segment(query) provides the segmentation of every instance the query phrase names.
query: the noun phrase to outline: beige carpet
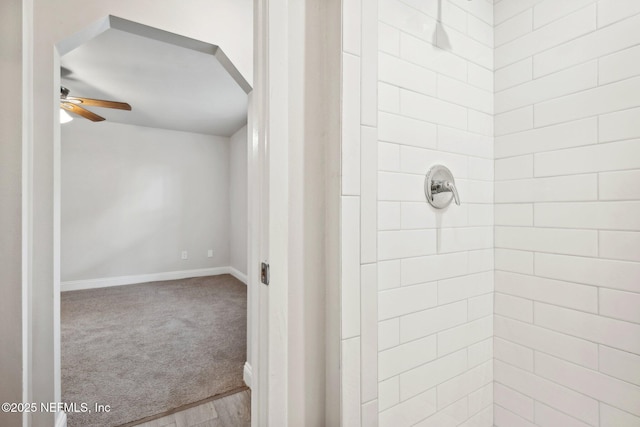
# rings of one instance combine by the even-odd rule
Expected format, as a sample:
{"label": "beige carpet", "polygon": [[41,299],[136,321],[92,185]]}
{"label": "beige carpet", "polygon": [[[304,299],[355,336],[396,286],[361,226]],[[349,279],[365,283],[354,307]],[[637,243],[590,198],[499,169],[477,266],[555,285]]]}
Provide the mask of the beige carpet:
{"label": "beige carpet", "polygon": [[68,413],[68,427],[112,427],[166,412],[211,397],[244,387],[242,378],[243,366],[246,359],[246,286],[230,275],[215,276],[88,290],[65,292],[61,294],[62,397],[64,402],[86,403],[91,411],[96,403],[111,406],[110,413]]}

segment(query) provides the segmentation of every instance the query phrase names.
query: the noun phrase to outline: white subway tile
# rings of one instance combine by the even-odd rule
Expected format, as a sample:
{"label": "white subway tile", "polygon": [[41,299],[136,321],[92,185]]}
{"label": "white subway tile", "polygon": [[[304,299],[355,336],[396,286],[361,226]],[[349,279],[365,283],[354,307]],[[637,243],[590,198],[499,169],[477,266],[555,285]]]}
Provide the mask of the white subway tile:
{"label": "white subway tile", "polygon": [[598,142],[598,119],[595,117],[585,119],[527,131],[496,137],[495,142],[495,150],[496,158],[500,158],[531,153],[535,153],[585,145],[594,144]]}
{"label": "white subway tile", "polygon": [[362,426],[378,427],[378,416],[379,418],[378,401],[374,400],[363,404],[362,407]]}
{"label": "white subway tile", "polygon": [[[494,373],[496,382],[503,384],[521,393],[586,422],[591,425],[597,426],[599,422],[598,407],[598,402],[594,399],[531,373],[517,368],[497,360],[495,363]],[[511,424],[496,424],[505,427],[511,427]]]}
{"label": "white subway tile", "polygon": [[640,92],[640,77],[625,80],[576,93],[535,105],[535,126],[539,127],[553,124],[611,112],[637,106],[637,101],[632,94]]}
{"label": "white subway tile", "polygon": [[422,202],[401,202],[401,227],[404,229],[418,229],[442,227],[460,227],[468,225],[468,205],[462,206],[459,209],[448,211],[447,215],[443,215],[424,201]]}
{"label": "white subway tile", "polygon": [[532,31],[533,29],[533,14],[532,9],[526,9],[525,11],[497,25],[494,30],[495,46],[497,47],[520,37]]}
{"label": "white subway tile", "polygon": [[[494,267],[494,252],[493,247],[489,249],[485,249],[470,251],[468,253],[468,268],[469,274],[483,273],[493,271]],[[491,277],[491,290],[493,285],[493,281]]]}
{"label": "white subway tile", "polygon": [[[599,141],[603,142],[635,138],[640,137],[640,108],[633,108],[635,109],[626,110],[601,116],[599,118]],[[640,56],[637,61],[640,62]]]}
{"label": "white subway tile", "polygon": [[493,411],[493,407],[489,406],[474,415],[458,427],[488,427],[494,425]]}
{"label": "white subway tile", "polygon": [[501,45],[495,49],[495,67],[500,68],[573,39],[596,29],[596,6],[592,5],[584,8],[550,24],[525,35],[508,43]]}
{"label": "white subway tile", "polygon": [[605,258],[640,262],[640,233],[635,232],[603,231],[599,231],[599,255],[601,258]]}
{"label": "white subway tile", "polygon": [[493,314],[494,304],[494,299],[492,294],[486,294],[468,299],[468,320],[470,321],[482,318]]}
{"label": "white subway tile", "polygon": [[490,383],[473,392],[468,395],[468,406],[470,415],[476,414],[487,409],[492,409],[493,401],[493,383]]}
{"label": "white subway tile", "polygon": [[342,262],[341,263],[341,284],[343,313],[342,320],[342,339],[356,336],[360,334],[360,220],[360,206],[358,197],[342,197],[342,216],[341,245]]}
{"label": "white subway tile", "polygon": [[400,341],[400,335],[399,318],[396,317],[391,319],[385,320],[378,322],[378,350],[380,351],[388,349],[399,345]]}
{"label": "white subway tile", "polygon": [[425,148],[435,148],[437,145],[436,132],[436,125],[424,121],[389,113],[380,112],[378,118],[378,136],[379,140]]}
{"label": "white subway tile", "polygon": [[379,20],[393,27],[400,29],[424,40],[430,40],[436,25],[436,19],[418,11],[412,7],[402,2],[395,0],[378,0],[378,6]]}
{"label": "white subway tile", "polygon": [[534,28],[538,28],[567,15],[570,13],[583,7],[596,2],[596,0],[547,0],[541,2],[534,6],[533,13]]}
{"label": "white subway tile", "polygon": [[445,228],[439,229],[438,236],[438,253],[442,254],[446,253],[491,248],[493,247],[493,227],[466,227],[464,228]]}
{"label": "white subway tile", "polygon": [[342,405],[342,425],[360,425],[361,421],[360,417],[361,411],[360,380],[360,337],[356,337],[345,340],[342,340],[341,359],[341,389],[342,393],[341,397]]}
{"label": "white subway tile", "polygon": [[467,20],[467,35],[486,46],[493,47],[494,41],[494,31],[493,27],[480,19],[476,18],[472,15],[468,15]]}
{"label": "white subway tile", "polygon": [[414,368],[436,358],[436,340],[435,336],[429,336],[394,347],[380,352],[378,359],[378,373],[380,380],[384,380]]}
{"label": "white subway tile", "polygon": [[525,251],[495,248],[495,269],[497,270],[528,274],[533,274],[533,253],[529,251]]}
{"label": "white subway tile", "polygon": [[599,58],[599,81],[600,85],[640,75],[640,46],[636,46],[604,57]]}
{"label": "white subway tile", "polygon": [[452,50],[458,55],[467,60],[475,63],[488,69],[493,69],[493,60],[494,52],[492,48],[474,40],[466,35],[449,27],[447,28],[441,25],[436,25],[436,45],[442,49]]}
{"label": "white subway tile", "polygon": [[535,303],[534,308],[535,323],[540,326],[594,341],[612,347],[640,354],[640,325],[587,313],[567,309],[540,303]]}
{"label": "white subway tile", "polygon": [[640,230],[640,201],[625,201],[621,202],[611,201],[606,202],[562,203],[542,203],[534,205],[534,222],[536,226],[551,227],[561,227],[622,230]]}
{"label": "white subway tile", "polygon": [[435,333],[461,324],[467,321],[467,301],[461,301],[456,303],[441,306],[406,315],[400,318],[400,336],[401,342],[407,342],[430,335]]}
{"label": "white subway tile", "polygon": [[601,402],[600,404],[601,426],[632,427],[636,427],[640,426],[640,417],[637,417],[628,413],[612,407]]}
{"label": "white subway tile", "polygon": [[435,306],[437,301],[437,284],[433,282],[422,284],[409,286],[387,290],[384,290],[379,293],[378,310],[378,319],[382,320],[407,314],[426,309]]}
{"label": "white subway tile", "polygon": [[492,112],[491,114],[472,109],[468,109],[468,130],[475,133],[480,134],[484,136],[493,137],[494,133],[494,117]]}
{"label": "white subway tile", "polygon": [[429,42],[424,41],[405,33],[401,33],[400,38],[400,54],[402,58],[426,68],[462,81],[466,81],[467,77],[467,61],[449,51],[434,46]]}
{"label": "white subway tile", "polygon": [[533,155],[527,155],[521,156],[495,160],[495,180],[507,180],[527,178],[533,177]]}
{"label": "white subway tile", "polygon": [[597,231],[593,230],[556,229],[548,228],[522,227],[511,227],[497,226],[495,229],[495,248],[501,248],[514,249],[565,254],[592,256],[597,256],[598,250],[598,238]]}
{"label": "white subway tile", "polygon": [[519,14],[526,10],[532,8],[536,4],[543,0],[518,0],[516,1],[500,1],[494,4],[494,23],[496,26],[501,23],[514,16]]}
{"label": "white subway tile", "polygon": [[535,416],[536,426],[541,427],[553,427],[557,426],[570,427],[591,427],[585,423],[560,412],[550,407],[539,402],[535,402]]}
{"label": "white subway tile", "polygon": [[532,69],[533,65],[532,58],[529,57],[495,71],[494,76],[494,84],[496,92],[530,81],[532,79],[533,73]]}
{"label": "white subway tile", "polygon": [[407,259],[401,260],[401,282],[402,286],[425,282],[425,280],[439,280],[458,276],[467,272],[468,268],[468,254],[463,252],[461,253],[454,253]]}
{"label": "white subway tile", "polygon": [[467,111],[464,107],[425,95],[401,89],[400,97],[401,113],[407,116],[437,124],[441,124],[461,129],[466,129],[467,125]]}
{"label": "white subway tile", "polygon": [[341,173],[342,177],[342,195],[360,195],[360,91],[360,61],[359,57],[346,53],[342,57],[343,74],[342,89],[342,165]]}
{"label": "white subway tile", "polygon": [[387,171],[398,172],[400,169],[400,145],[395,143],[389,143],[380,141],[378,144],[378,170],[383,171]]}
{"label": "white subway tile", "polygon": [[640,293],[627,292],[603,288],[599,289],[599,314],[631,322],[640,323]]}
{"label": "white subway tile", "polygon": [[400,402],[400,395],[399,378],[400,377],[396,376],[379,382],[378,393],[378,401],[379,411],[384,411],[384,410],[396,405]]}
{"label": "white subway tile", "polygon": [[632,170],[628,171],[624,171],[603,173],[599,173],[599,195],[601,200],[636,200],[640,199],[640,188],[637,184],[640,180],[640,170]]}
{"label": "white subway tile", "polygon": [[437,352],[439,357],[446,354],[453,352],[490,337],[493,335],[493,316],[489,316],[440,332],[437,335]]}
{"label": "white subway tile", "polygon": [[[497,315],[494,322],[495,328],[495,335],[500,338],[544,352],[573,362],[593,369],[597,369],[598,357],[598,351],[597,344],[578,338],[560,333],[538,326],[510,319]],[[534,318],[536,322],[538,321],[536,308],[540,303],[534,303]]]}
{"label": "white subway tile", "polygon": [[421,256],[436,253],[436,230],[401,230],[399,231],[380,231],[378,234],[378,260],[385,260]]}
{"label": "white subway tile", "polygon": [[598,70],[597,61],[593,61],[588,63],[578,65],[574,67],[509,88],[495,94],[495,112],[498,114],[528,105],[535,104],[591,88],[597,87],[598,81]]}
{"label": "white subway tile", "polygon": [[488,114],[493,114],[493,93],[442,75],[438,75],[437,92],[438,98],[463,106],[484,112]]}
{"label": "white subway tile", "polygon": [[533,204],[530,203],[526,204],[495,204],[495,225],[516,226],[533,226]]}
{"label": "white subway tile", "polygon": [[640,387],[612,378],[592,370],[581,367],[541,353],[536,353],[536,374],[548,379],[562,383],[573,389],[606,403],[627,411],[635,415],[640,415]]}
{"label": "white subway tile", "polygon": [[379,290],[382,290],[396,288],[400,286],[400,260],[392,260],[390,261],[382,261],[378,262],[378,286]]}
{"label": "white subway tile", "polygon": [[391,55],[380,53],[378,57],[378,66],[379,80],[396,86],[429,95],[436,95],[436,74],[432,71],[426,69]]}
{"label": "white subway tile", "polygon": [[633,292],[640,292],[640,284],[637,279],[640,275],[640,267],[639,263],[610,260],[570,256],[547,254],[535,254],[535,273],[539,276],[605,287],[614,289],[627,290]]}
{"label": "white subway tile", "polygon": [[469,132],[444,126],[438,126],[438,149],[443,151],[464,154],[470,156],[476,156],[489,159],[493,159],[493,138],[487,136]]}
{"label": "white subway tile", "polygon": [[468,83],[489,92],[493,93],[494,87],[494,75],[491,69],[489,69],[482,67],[470,62],[468,65]]}
{"label": "white subway tile", "polygon": [[400,113],[400,89],[396,86],[390,85],[385,83],[379,82],[378,85],[378,109],[382,111],[394,113]]}
{"label": "white subway tile", "polygon": [[599,355],[599,371],[608,375],[634,384],[640,386],[640,355],[621,351],[601,345]]}
{"label": "white subway tile", "polygon": [[529,323],[533,323],[533,301],[497,292],[495,294],[495,314]]}
{"label": "white subway tile", "polygon": [[436,412],[436,394],[435,390],[429,390],[408,400],[402,402],[395,406],[383,411],[379,415],[379,427],[409,427]]}
{"label": "white subway tile", "polygon": [[433,2],[424,2],[420,0],[403,0],[403,2],[424,13],[433,18],[438,18],[439,14],[443,24],[456,28],[460,31],[466,31],[466,13],[461,9],[452,5],[448,2],[440,4],[437,4]]}
{"label": "white subway tile", "polygon": [[[640,23],[640,16],[636,15],[623,21],[618,24],[602,28],[594,32],[573,39],[561,45],[545,51],[540,50],[538,54],[534,56],[534,77],[538,77],[590,60],[633,46],[640,43],[640,35],[637,30]],[[599,9],[607,2],[598,2]]]}
{"label": "white subway tile", "polygon": [[425,201],[424,188],[424,176],[412,174],[405,174],[385,172],[379,172],[378,177],[378,200],[383,201]]}
{"label": "white subway tile", "polygon": [[598,196],[598,178],[596,174],[588,175],[576,175],[560,176],[548,178],[542,178],[502,181],[495,182],[496,195],[495,202],[498,203],[545,202],[558,201],[586,201],[597,200]]}
{"label": "white subway tile", "polygon": [[528,106],[520,109],[511,111],[504,113],[495,115],[495,135],[496,137],[523,131],[533,128],[533,107]]}
{"label": "white subway tile", "polygon": [[492,159],[488,159],[477,157],[467,157],[468,161],[468,178],[470,179],[492,181],[494,180],[494,162]]}
{"label": "white subway tile", "polygon": [[361,265],[361,331],[360,335],[361,341],[361,402],[364,403],[377,398],[377,363],[378,341],[377,296],[378,298],[377,277],[377,269],[376,264]]}
{"label": "white subway tile", "polygon": [[500,360],[509,364],[529,371],[533,371],[533,350],[526,347],[498,337],[494,337],[494,356],[496,360]]}
{"label": "white subway tile", "polygon": [[634,140],[614,142],[567,149],[553,152],[539,153],[535,154],[534,165],[535,176],[565,175],[592,172],[610,171],[624,169],[640,168],[640,140]]}
{"label": "white subway tile", "polygon": [[395,230],[400,229],[400,206],[401,206],[400,202],[378,202],[378,230]]}
{"label": "white subway tile", "polygon": [[432,165],[441,164],[446,164],[455,178],[466,178],[468,175],[468,162],[465,156],[420,148],[405,146],[401,146],[400,151],[400,168],[402,173],[411,173],[420,174],[424,176]]}
{"label": "white subway tile", "polygon": [[534,400],[531,398],[522,394],[515,390],[498,383],[494,383],[494,398],[496,404],[525,419],[533,421],[534,417]]}
{"label": "white subway tile", "polygon": [[[472,345],[467,348],[468,354],[468,366],[471,368],[493,359],[493,337],[489,338],[479,342]],[[476,407],[479,409],[485,405]],[[475,410],[470,412],[477,412]]]}
{"label": "white subway tile", "polygon": [[361,196],[360,200],[361,204],[360,209],[361,244],[360,255],[361,263],[371,263],[377,261],[377,245],[376,241],[377,223],[377,173],[378,145],[376,129],[368,126],[361,126]]}
{"label": "white subway tile", "polygon": [[482,273],[469,275],[438,281],[438,301],[439,305],[445,304],[489,293],[493,291],[493,272],[484,272]]}
{"label": "white subway tile", "polygon": [[361,0],[346,0],[342,2],[343,22],[342,47],[343,51],[359,56],[361,49]]}
{"label": "white subway tile", "polygon": [[470,226],[493,226],[494,222],[494,206],[490,204],[468,204],[468,217]]}
{"label": "white subway tile", "polygon": [[438,385],[465,372],[467,365],[467,349],[436,359],[400,375],[400,393],[402,401],[406,399]]}
{"label": "white subway tile", "polygon": [[598,1],[598,21],[599,27],[603,27],[622,19],[638,14],[640,11],[640,5],[637,1],[631,0],[615,0],[611,1]]}
{"label": "white subway tile", "polygon": [[438,409],[443,408],[476,390],[492,382],[493,378],[493,363],[489,361],[447,381],[437,386],[438,400]]}
{"label": "white subway tile", "polygon": [[415,427],[457,427],[461,422],[465,421],[468,417],[467,399],[464,398],[441,410],[429,417],[416,424]]}
{"label": "white subway tile", "polygon": [[382,52],[384,52],[398,56],[400,55],[400,31],[393,27],[379,21],[378,28],[378,49]]}
{"label": "white subway tile", "polygon": [[537,427],[536,425],[530,422],[508,410],[500,406],[496,405],[494,409],[495,425],[497,427]]}
{"label": "white subway tile", "polygon": [[495,288],[496,292],[500,292],[529,299],[584,311],[598,313],[598,288],[594,287],[540,277],[497,271],[495,277]]}
{"label": "white subway tile", "polygon": [[466,0],[451,0],[451,3],[460,8],[468,12],[472,16],[477,18],[492,26],[494,21],[493,12],[493,7],[491,4],[487,4],[487,2],[478,2],[477,4],[469,2]]}

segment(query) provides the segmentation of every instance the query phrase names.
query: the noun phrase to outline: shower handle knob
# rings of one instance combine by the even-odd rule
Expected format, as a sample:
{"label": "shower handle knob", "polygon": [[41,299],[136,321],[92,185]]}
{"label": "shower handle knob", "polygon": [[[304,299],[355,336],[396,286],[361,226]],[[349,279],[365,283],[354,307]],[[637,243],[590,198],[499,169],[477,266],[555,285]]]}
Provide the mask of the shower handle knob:
{"label": "shower handle knob", "polygon": [[458,193],[454,183],[447,181],[432,181],[431,188],[431,193],[436,194],[444,192],[450,192],[453,194],[454,200],[457,205],[460,205],[460,201]]}
{"label": "shower handle knob", "polygon": [[460,198],[455,184],[455,180],[450,170],[446,167],[442,165],[435,165],[430,168],[425,177],[424,188],[426,199],[434,208],[439,209],[445,208],[453,201],[460,206]]}

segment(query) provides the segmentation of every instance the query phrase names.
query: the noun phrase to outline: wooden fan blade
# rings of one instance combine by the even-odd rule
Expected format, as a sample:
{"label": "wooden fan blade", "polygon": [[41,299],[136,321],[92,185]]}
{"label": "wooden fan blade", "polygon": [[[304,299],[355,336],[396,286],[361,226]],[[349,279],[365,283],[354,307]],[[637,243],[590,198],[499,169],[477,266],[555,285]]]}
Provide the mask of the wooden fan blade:
{"label": "wooden fan blade", "polygon": [[91,106],[124,110],[132,110],[131,106],[127,103],[88,98],[80,97],[75,97],[67,96],[65,100],[72,102],[78,102],[82,104],[82,105]]}
{"label": "wooden fan blade", "polygon": [[61,108],[65,109],[65,110],[76,114],[95,122],[103,121],[106,119],[86,109],[74,104],[66,102],[61,102]]}

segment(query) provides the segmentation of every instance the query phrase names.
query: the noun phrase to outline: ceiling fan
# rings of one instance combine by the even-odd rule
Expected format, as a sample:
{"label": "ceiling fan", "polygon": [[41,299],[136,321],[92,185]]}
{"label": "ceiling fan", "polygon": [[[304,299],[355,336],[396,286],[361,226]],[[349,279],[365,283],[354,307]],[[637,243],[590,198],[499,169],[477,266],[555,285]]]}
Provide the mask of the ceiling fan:
{"label": "ceiling fan", "polygon": [[60,107],[67,111],[81,116],[92,121],[97,122],[105,120],[105,118],[86,109],[84,106],[88,106],[108,108],[124,110],[132,110],[131,106],[127,103],[96,99],[69,96],[70,91],[65,87],[61,86]]}

